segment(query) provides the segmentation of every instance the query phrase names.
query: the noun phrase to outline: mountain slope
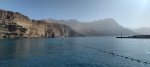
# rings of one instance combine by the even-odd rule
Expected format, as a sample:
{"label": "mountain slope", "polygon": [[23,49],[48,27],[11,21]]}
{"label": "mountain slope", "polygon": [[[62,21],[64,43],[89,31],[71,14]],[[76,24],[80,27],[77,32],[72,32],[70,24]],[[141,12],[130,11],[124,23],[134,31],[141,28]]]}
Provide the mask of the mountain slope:
{"label": "mountain slope", "polygon": [[6,11],[4,10],[0,10],[0,36],[2,38],[34,38],[41,37],[39,38],[44,37],[59,37],[63,36],[68,37],[72,36],[70,37],[77,36],[82,36],[82,35],[76,32],[69,27],[70,26],[63,25],[56,23],[48,23],[44,21],[34,20],[29,19],[28,17],[21,14],[17,12]]}
{"label": "mountain slope", "polygon": [[60,20],[48,19],[44,21],[50,22],[54,21],[55,22],[62,24],[68,25],[69,26],[76,31],[82,34],[89,36],[117,36],[121,34],[122,32],[124,36],[128,35],[127,36],[138,34],[139,33],[133,32],[134,31],[127,29],[129,28],[124,28],[124,27],[119,25],[115,20],[111,18],[106,18],[108,19],[101,20],[90,22],[80,22],[74,19],[68,20]]}

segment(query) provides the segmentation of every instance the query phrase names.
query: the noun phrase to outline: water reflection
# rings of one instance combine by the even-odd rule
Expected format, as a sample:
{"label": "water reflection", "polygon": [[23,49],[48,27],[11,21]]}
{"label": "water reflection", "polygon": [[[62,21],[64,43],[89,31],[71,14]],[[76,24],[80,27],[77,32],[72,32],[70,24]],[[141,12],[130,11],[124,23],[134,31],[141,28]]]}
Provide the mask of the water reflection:
{"label": "water reflection", "polygon": [[37,40],[31,39],[23,39],[13,40],[7,39],[9,40],[1,40],[0,43],[0,60],[4,60],[11,59],[19,58],[31,56],[32,52],[37,49],[42,49],[46,46],[43,45],[45,44],[44,40],[40,39],[35,39]]}
{"label": "water reflection", "polygon": [[[145,40],[137,40],[131,39],[133,40],[125,39],[119,39],[108,37],[84,37],[82,38],[66,38],[62,39],[58,38],[50,39],[27,39],[7,40],[0,40],[0,67],[38,67],[36,66],[45,67],[91,67],[117,67],[149,67],[150,65],[146,63],[149,62],[150,62],[149,59],[150,54],[146,53],[145,52],[141,53],[141,50],[149,49],[150,45],[149,46],[150,41],[149,40],[145,42]],[[80,45],[91,46],[90,48],[88,48],[82,46]],[[146,62],[138,63],[142,61],[148,61],[145,63]],[[93,48],[92,50],[91,47]],[[136,50],[135,48],[136,46]]]}

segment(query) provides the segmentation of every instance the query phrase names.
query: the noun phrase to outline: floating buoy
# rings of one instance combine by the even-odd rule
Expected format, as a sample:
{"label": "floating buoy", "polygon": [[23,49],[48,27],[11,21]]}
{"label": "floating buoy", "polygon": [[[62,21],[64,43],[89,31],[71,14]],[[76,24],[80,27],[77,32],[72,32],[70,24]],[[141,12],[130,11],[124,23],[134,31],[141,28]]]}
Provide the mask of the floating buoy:
{"label": "floating buoy", "polygon": [[131,60],[135,60],[133,59],[131,58]]}
{"label": "floating buoy", "polygon": [[82,45],[80,46],[84,46],[84,47],[93,49],[98,50],[102,52],[110,54],[114,56],[115,54],[115,56],[119,56],[123,58],[129,59],[135,61],[147,64],[150,64],[150,63],[149,63],[145,61],[146,62],[138,60],[128,57],[122,56],[124,55],[119,55],[114,53],[105,51],[100,49],[97,49],[93,47],[90,47]]}
{"label": "floating buoy", "polygon": [[124,57],[127,59],[129,57]]}
{"label": "floating buoy", "polygon": [[140,62],[140,60],[136,60],[139,62]]}

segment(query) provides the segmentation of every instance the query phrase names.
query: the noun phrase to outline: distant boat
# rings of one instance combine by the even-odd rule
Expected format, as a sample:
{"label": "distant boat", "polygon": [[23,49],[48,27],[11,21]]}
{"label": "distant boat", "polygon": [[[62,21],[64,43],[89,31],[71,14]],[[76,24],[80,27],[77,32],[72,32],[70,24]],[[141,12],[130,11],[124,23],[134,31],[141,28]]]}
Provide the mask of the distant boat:
{"label": "distant boat", "polygon": [[62,36],[61,39],[64,39],[66,37]]}

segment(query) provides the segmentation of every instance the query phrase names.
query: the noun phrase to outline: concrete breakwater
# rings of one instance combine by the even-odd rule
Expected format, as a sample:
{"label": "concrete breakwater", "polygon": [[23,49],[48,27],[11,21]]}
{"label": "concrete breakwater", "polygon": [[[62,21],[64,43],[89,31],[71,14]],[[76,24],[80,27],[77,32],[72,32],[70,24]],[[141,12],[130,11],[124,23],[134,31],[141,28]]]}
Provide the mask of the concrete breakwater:
{"label": "concrete breakwater", "polygon": [[118,38],[150,38],[150,35],[135,35],[131,36],[125,37],[119,36],[121,37],[115,37]]}

